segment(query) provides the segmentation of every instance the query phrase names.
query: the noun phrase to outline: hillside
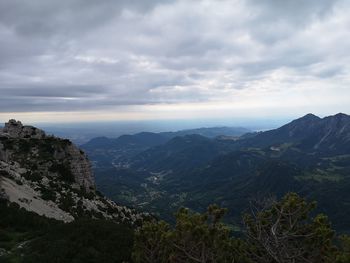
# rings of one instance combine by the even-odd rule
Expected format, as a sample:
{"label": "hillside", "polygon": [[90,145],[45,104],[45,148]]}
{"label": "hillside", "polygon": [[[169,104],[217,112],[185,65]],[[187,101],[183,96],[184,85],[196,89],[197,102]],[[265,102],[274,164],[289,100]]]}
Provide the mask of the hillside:
{"label": "hillside", "polygon": [[146,150],[130,159],[129,164],[130,166],[144,169],[154,172],[160,172],[166,170],[176,172],[181,172],[195,168],[200,166],[211,160],[216,156],[229,152],[231,144],[227,141],[223,141],[218,139],[212,139],[199,135],[186,135],[182,137],[176,137],[164,144]]}
{"label": "hillside", "polygon": [[174,132],[162,132],[158,133],[146,132],[137,133],[132,135],[122,135],[117,138],[97,137],[82,145],[81,148],[85,150],[94,162],[94,165],[102,168],[110,167],[123,167],[130,158],[134,157],[143,152],[154,147],[163,145],[178,137],[197,135],[210,139],[221,136],[228,140],[233,140],[246,133],[250,132],[250,130],[239,127],[213,127],[209,128],[202,128],[186,130],[182,130]]}
{"label": "hillside", "polygon": [[77,218],[85,217],[92,218],[108,219],[133,225],[142,220],[143,215],[125,207],[120,206],[98,194],[95,188],[94,177],[90,163],[85,154],[69,141],[46,135],[44,131],[30,126],[25,126],[14,120],[10,120],[5,126],[0,134],[0,183],[1,197],[26,209],[49,218],[70,222]]}
{"label": "hillside", "polygon": [[230,209],[230,219],[237,219],[250,200],[264,196],[275,195],[279,197],[290,191],[295,191],[308,198],[317,200],[319,204],[319,211],[327,213],[338,230],[350,231],[350,205],[349,187],[350,183],[350,116],[342,114],[322,118],[309,114],[277,129],[269,131],[246,135],[234,140],[227,140],[220,138],[211,139],[199,136],[185,136],[175,138],[164,144],[153,147],[125,160],[124,166],[104,168],[95,168],[97,186],[107,195],[126,204],[135,206],[156,213],[167,220],[178,207],[185,206],[201,211],[211,203],[216,203]]}
{"label": "hillside", "polygon": [[313,153],[320,155],[345,154],[349,153],[350,141],[350,116],[342,113],[333,116],[329,116],[322,119],[312,114],[309,114],[303,117],[293,121],[277,129],[265,132],[259,133],[255,136],[246,140],[241,141],[238,147],[257,147],[261,148],[272,147],[277,147],[277,148],[283,144],[292,146],[304,152]]}

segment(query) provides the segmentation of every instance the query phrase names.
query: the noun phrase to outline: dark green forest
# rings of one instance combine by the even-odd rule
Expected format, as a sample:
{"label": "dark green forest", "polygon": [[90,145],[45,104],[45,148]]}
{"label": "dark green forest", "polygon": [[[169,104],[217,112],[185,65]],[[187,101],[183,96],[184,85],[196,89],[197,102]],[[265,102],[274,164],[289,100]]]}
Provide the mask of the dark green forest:
{"label": "dark green forest", "polygon": [[70,223],[65,223],[37,215],[37,214],[21,209],[14,203],[9,204],[3,199],[0,204],[0,251],[2,255],[0,258],[0,262],[8,263],[21,262],[25,263],[52,262],[72,262],[76,263],[85,262],[120,262],[129,261],[132,252],[134,231],[127,226],[110,221],[104,220],[81,219]]}
{"label": "dark green forest", "polygon": [[176,224],[170,224],[164,221],[156,220],[145,222],[142,227],[135,229],[106,220],[81,219],[70,223],[64,223],[43,217],[21,209],[15,204],[10,204],[3,200],[0,204],[0,232],[1,262],[58,262],[129,262],[142,263],[191,262],[213,263],[238,262],[247,263],[260,262],[265,263],[304,262],[345,263],[350,262],[350,237],[336,233],[326,215],[313,213],[316,207],[316,202],[309,202],[294,193],[289,193],[279,200],[272,198],[251,202],[247,213],[242,216],[242,229],[239,233],[233,232],[231,227],[223,222],[227,209],[214,205],[210,205],[205,213],[196,213],[182,207],[175,215]]}

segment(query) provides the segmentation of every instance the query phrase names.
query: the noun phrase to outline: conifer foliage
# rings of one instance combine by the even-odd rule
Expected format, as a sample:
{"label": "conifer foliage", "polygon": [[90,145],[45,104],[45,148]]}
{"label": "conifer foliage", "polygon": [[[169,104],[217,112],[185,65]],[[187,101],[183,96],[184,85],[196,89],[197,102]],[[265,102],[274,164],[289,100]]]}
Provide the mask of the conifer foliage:
{"label": "conifer foliage", "polygon": [[337,237],[328,220],[327,216],[320,214],[315,216],[311,216],[316,206],[315,202],[309,202],[294,193],[289,193],[279,201],[271,199],[252,205],[250,212],[243,216],[244,227],[243,236],[237,238],[230,232],[230,228],[221,221],[227,210],[214,205],[210,206],[206,212],[202,214],[191,212],[187,209],[181,208],[176,215],[176,223],[174,227],[162,221],[156,222],[149,222],[136,232],[134,247],[133,258],[136,263],[170,263],[174,262],[181,263],[224,263],[228,262],[251,263],[255,262],[268,263],[306,263],[310,262],[325,263],[343,263],[350,262],[350,238],[346,236]]}

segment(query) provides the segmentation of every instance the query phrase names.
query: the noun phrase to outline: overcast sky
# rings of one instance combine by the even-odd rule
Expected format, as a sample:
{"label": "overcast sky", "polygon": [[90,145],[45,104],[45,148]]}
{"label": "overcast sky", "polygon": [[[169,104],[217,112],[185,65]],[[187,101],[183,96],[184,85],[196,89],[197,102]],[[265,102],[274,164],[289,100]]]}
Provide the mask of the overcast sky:
{"label": "overcast sky", "polygon": [[350,1],[345,0],[153,0],[0,0],[0,121],[13,117],[32,122],[47,121],[63,121],[214,118],[256,118],[296,116],[311,112],[321,115],[328,115],[339,112],[350,113]]}

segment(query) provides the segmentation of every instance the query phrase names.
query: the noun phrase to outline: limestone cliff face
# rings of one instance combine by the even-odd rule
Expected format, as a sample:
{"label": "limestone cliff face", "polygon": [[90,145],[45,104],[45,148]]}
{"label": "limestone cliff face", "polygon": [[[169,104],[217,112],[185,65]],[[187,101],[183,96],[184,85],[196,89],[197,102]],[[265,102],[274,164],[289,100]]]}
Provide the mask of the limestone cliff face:
{"label": "limestone cliff face", "polygon": [[75,180],[75,182],[89,190],[90,189],[94,189],[95,187],[94,176],[92,170],[91,164],[88,159],[86,155],[74,145],[72,144],[68,144],[65,150],[67,154],[70,158],[70,168],[74,176]]}
{"label": "limestone cliff face", "polygon": [[90,163],[86,155],[78,148],[68,140],[46,135],[44,131],[31,126],[23,126],[20,121],[10,120],[0,132],[0,197],[16,203],[27,210],[52,218],[68,222],[80,217],[103,218],[134,225],[139,223],[148,215],[117,204],[99,194],[95,189],[94,178]]}
{"label": "limestone cliff face", "polygon": [[[44,131],[41,130],[32,126],[24,126],[20,121],[10,120],[0,132],[0,160],[6,162],[16,161],[25,168],[30,169],[33,164],[38,167],[41,173],[55,176],[53,169],[58,165],[65,166],[65,171],[63,171],[63,166],[60,172],[71,173],[74,178],[74,182],[80,186],[85,187],[87,191],[93,190],[95,188],[93,172],[89,161],[86,155],[68,140],[61,139],[51,136],[47,136]],[[48,154],[52,153],[51,159]]]}

